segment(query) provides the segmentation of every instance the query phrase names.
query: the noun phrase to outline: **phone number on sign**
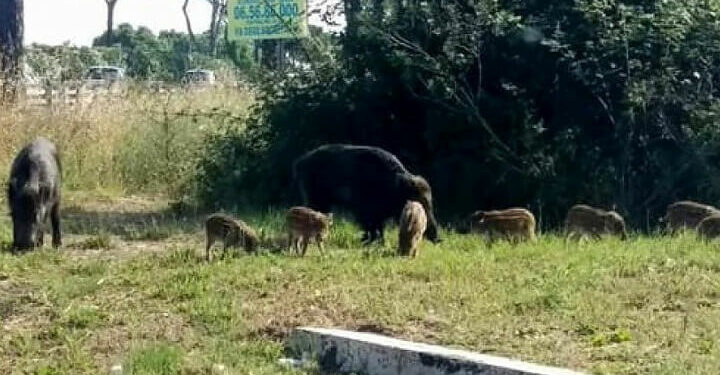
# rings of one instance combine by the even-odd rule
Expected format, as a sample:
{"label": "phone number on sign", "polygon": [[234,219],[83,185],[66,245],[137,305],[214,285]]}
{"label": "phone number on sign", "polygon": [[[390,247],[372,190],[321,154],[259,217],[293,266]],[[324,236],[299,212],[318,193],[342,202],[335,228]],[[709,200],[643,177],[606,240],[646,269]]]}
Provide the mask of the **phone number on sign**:
{"label": "phone number on sign", "polygon": [[294,29],[288,30],[284,25],[275,25],[271,26],[254,26],[242,27],[235,30],[235,35],[248,37],[251,36],[259,36],[268,35],[283,34],[289,32],[294,32],[298,31]]}
{"label": "phone number on sign", "polygon": [[300,15],[300,10],[297,3],[282,3],[278,4],[238,4],[233,11],[234,18],[238,20],[253,20],[260,19],[275,18],[278,16],[285,18],[293,18]]}

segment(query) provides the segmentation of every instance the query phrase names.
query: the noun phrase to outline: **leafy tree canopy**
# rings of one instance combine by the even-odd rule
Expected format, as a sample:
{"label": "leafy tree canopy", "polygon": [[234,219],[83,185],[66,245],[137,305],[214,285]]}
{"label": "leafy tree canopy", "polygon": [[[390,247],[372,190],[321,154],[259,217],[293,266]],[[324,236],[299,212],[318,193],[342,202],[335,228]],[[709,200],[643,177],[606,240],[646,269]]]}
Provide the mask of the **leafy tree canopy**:
{"label": "leafy tree canopy", "polygon": [[720,63],[720,2],[704,0],[528,0],[389,1],[346,0],[348,26],[337,48],[315,56],[312,70],[265,81],[260,100],[246,132],[212,137],[209,147],[224,154],[210,154],[200,167],[200,196],[208,202],[236,203],[241,200],[277,204],[293,199],[288,187],[292,160],[305,151],[322,143],[337,142],[377,145],[396,153],[412,170],[427,177],[433,186],[439,212],[448,218],[463,215],[474,209],[527,206],[534,210],[545,224],[559,224],[570,204],[584,202],[608,208],[615,206],[639,228],[651,228],[669,202],[685,198],[720,203],[718,124]]}

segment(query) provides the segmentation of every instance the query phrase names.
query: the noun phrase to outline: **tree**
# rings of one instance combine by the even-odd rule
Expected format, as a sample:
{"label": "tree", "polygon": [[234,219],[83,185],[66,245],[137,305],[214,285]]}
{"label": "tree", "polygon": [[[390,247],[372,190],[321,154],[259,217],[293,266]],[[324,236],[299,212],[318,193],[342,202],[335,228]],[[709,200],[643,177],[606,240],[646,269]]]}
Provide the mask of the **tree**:
{"label": "tree", "polygon": [[[543,226],[561,225],[568,208],[579,201],[611,209],[614,204],[634,228],[651,229],[671,201],[690,199],[716,204],[720,201],[720,46],[720,2],[703,0],[638,1],[634,0],[567,0],[545,1],[503,0],[408,1],[345,0],[347,27],[339,39],[342,45],[298,74],[272,76],[260,81],[258,104],[239,136],[229,136],[208,147],[231,156],[201,173],[208,203],[232,197],[268,204],[285,204],[294,200],[289,191],[292,160],[306,151],[326,142],[376,145],[395,153],[410,169],[430,180],[439,216],[454,219],[479,208],[526,206],[539,213]],[[237,165],[240,156],[243,168],[231,182],[226,172]]]}
{"label": "tree", "polygon": [[185,0],[183,5],[182,8],[186,23],[187,31],[192,43],[195,43],[195,37],[192,28],[191,22],[187,11],[187,7],[189,2],[189,0]]}
{"label": "tree", "polygon": [[0,0],[0,103],[8,101],[14,100],[18,84],[22,73],[21,58],[23,51],[24,19],[23,18],[23,0]]}
{"label": "tree", "polygon": [[226,14],[227,0],[208,0],[211,6],[210,34],[209,43],[209,48],[211,56],[215,57],[217,54],[217,49],[218,39],[220,28],[221,23],[223,22],[223,18]]}
{"label": "tree", "polygon": [[[232,50],[233,55],[229,55],[229,51],[225,45],[218,46],[218,57],[214,58],[208,54],[207,48],[209,35],[205,33],[196,35],[197,44],[193,46],[193,42],[187,34],[173,31],[162,31],[156,36],[150,29],[143,27],[134,28],[130,24],[120,23],[112,34],[112,44],[121,46],[117,50],[122,51],[121,65],[125,67],[128,75],[136,79],[148,79],[173,80],[180,79],[186,70],[192,67],[201,67],[215,70],[219,74],[232,74],[235,70],[232,66],[234,61],[238,61],[238,66],[248,70],[252,66],[247,50],[242,43]],[[94,39],[93,46],[97,47],[104,46],[108,36],[104,33]]]}
{"label": "tree", "polygon": [[107,46],[111,46],[112,40],[112,35],[114,15],[114,9],[116,5],[118,0],[105,0],[107,7],[107,21],[106,44]]}
{"label": "tree", "polygon": [[344,8],[344,12],[347,26],[346,27],[346,33],[349,35],[356,35],[358,30],[358,24],[359,22],[358,17],[361,9],[361,5],[360,0],[343,0]]}

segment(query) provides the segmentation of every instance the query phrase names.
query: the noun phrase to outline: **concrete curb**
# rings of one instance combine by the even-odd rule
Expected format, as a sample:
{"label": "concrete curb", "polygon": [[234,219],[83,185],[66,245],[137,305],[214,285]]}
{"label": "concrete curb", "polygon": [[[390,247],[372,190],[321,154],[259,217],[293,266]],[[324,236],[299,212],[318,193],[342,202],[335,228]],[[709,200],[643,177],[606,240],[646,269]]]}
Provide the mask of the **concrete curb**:
{"label": "concrete curb", "polygon": [[467,351],[450,349],[440,346],[417,343],[392,338],[375,334],[340,330],[308,327],[298,327],[289,338],[287,349],[297,358],[316,358],[321,371],[332,373],[356,373],[372,375],[432,375],[443,374],[466,375],[587,375],[565,369],[542,366],[505,358],[480,354]]}

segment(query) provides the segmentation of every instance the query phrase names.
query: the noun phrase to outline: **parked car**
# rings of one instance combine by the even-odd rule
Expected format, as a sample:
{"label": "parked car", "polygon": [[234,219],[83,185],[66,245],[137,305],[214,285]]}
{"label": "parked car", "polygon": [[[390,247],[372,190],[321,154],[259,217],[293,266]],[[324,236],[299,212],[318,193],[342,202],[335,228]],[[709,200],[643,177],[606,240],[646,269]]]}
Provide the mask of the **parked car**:
{"label": "parked car", "polygon": [[83,87],[90,90],[101,88],[109,89],[110,88],[117,87],[125,78],[125,69],[115,66],[91,66],[86,70],[83,81]]}
{"label": "parked car", "polygon": [[185,72],[181,81],[183,85],[190,86],[213,86],[215,83],[215,75],[213,71],[205,69],[192,69]]}

